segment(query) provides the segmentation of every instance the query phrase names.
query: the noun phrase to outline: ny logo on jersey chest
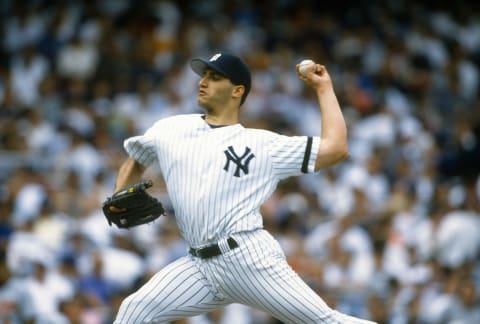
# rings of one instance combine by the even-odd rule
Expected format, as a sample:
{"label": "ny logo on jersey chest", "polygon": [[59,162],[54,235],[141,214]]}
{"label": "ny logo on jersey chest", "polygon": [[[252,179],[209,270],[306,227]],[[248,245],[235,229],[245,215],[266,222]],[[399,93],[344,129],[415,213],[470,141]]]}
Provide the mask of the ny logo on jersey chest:
{"label": "ny logo on jersey chest", "polygon": [[251,151],[250,147],[245,147],[244,153],[240,156],[235,152],[232,146],[229,146],[227,150],[224,151],[226,158],[226,163],[223,169],[228,173],[230,166],[231,161],[236,167],[234,174],[235,177],[240,177],[240,173],[242,170],[245,175],[249,173],[248,166],[250,162],[255,156]]}

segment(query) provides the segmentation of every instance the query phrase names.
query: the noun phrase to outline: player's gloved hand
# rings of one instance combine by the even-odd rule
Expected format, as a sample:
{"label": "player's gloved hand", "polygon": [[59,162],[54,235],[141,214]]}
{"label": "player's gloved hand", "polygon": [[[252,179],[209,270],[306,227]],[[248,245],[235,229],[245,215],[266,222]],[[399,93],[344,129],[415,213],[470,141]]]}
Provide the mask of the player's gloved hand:
{"label": "player's gloved hand", "polygon": [[107,219],[109,225],[115,224],[119,228],[128,228],[152,222],[165,213],[163,206],[156,198],[148,194],[145,190],[153,185],[152,181],[142,181],[126,187],[118,191],[104,201],[102,207],[103,212]]}

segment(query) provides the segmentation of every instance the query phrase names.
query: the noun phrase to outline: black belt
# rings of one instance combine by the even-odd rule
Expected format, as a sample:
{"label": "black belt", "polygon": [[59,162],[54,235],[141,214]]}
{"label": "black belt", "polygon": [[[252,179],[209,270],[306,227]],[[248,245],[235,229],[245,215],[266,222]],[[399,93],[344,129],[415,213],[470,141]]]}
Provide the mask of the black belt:
{"label": "black belt", "polygon": [[[193,255],[202,259],[206,259],[214,257],[222,254],[222,252],[218,244],[217,242],[217,244],[213,244],[208,246],[196,249],[194,248],[190,248],[189,253]],[[229,237],[227,240],[227,243],[231,250],[232,249],[237,248],[238,244],[233,238]]]}

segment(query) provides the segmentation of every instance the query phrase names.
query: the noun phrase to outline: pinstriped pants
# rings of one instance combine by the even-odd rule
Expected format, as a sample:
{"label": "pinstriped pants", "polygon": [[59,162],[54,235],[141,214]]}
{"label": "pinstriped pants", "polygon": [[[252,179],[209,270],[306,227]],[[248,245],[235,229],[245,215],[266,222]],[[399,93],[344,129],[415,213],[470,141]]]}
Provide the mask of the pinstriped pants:
{"label": "pinstriped pants", "polygon": [[[167,323],[172,320],[185,318],[205,313],[232,303],[240,303],[265,312],[286,323],[356,323],[355,318],[349,317],[331,309],[324,302],[288,265],[278,242],[267,232],[262,229],[257,231],[232,235],[239,244],[238,248],[229,251],[219,256],[204,260],[188,255],[173,262],[158,272],[142,287],[123,301],[114,324]],[[364,323],[361,319],[357,323]]]}

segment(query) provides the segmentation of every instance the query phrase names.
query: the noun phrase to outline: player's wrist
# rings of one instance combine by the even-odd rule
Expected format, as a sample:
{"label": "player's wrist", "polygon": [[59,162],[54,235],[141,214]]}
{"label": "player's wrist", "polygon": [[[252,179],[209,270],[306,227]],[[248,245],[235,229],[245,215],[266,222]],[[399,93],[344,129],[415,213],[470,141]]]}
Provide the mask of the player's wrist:
{"label": "player's wrist", "polygon": [[330,83],[332,82],[323,82],[315,85],[315,90],[317,94],[317,95],[321,96],[326,94],[327,93],[332,93],[333,91],[333,85]]}

